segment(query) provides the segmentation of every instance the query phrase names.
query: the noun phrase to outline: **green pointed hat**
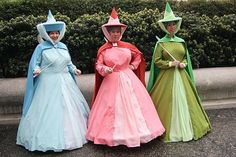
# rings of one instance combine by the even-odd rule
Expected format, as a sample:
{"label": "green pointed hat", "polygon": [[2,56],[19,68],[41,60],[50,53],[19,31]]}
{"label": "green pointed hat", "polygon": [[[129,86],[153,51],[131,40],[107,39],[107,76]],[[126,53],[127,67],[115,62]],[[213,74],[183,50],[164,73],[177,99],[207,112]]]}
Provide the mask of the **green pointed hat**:
{"label": "green pointed hat", "polygon": [[180,17],[175,17],[175,16],[172,10],[171,9],[171,8],[168,2],[167,1],[164,15],[164,18],[158,21],[158,23],[161,28],[164,32],[169,33],[166,28],[165,23],[176,21],[176,29],[175,33],[178,32],[179,28],[180,30],[181,21],[182,23],[182,18]]}

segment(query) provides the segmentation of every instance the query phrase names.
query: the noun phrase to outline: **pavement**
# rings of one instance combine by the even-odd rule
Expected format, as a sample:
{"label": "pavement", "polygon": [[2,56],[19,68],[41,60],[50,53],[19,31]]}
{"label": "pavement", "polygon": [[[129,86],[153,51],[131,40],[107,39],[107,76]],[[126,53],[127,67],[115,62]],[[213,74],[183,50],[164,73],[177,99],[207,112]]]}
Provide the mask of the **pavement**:
{"label": "pavement", "polygon": [[95,145],[91,142],[85,144],[82,148],[71,151],[64,151],[59,153],[49,152],[30,152],[22,147],[15,144],[16,140],[16,135],[18,124],[0,124],[0,157],[36,157],[40,156],[47,157],[236,157],[236,107],[233,108],[215,109],[207,109],[206,111],[210,119],[212,126],[212,131],[210,132],[202,138],[196,141],[183,142],[171,143],[164,143],[157,138],[150,142],[135,148],[128,148],[125,146],[121,146],[111,147],[100,145]]}

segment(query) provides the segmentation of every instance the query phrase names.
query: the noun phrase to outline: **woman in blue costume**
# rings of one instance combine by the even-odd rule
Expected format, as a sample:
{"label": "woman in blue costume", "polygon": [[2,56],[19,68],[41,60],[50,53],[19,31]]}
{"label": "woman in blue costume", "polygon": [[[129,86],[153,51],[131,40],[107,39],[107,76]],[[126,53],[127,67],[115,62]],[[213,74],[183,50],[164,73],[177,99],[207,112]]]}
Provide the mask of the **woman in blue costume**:
{"label": "woman in blue costume", "polygon": [[149,79],[148,86],[148,90],[154,103],[162,123],[165,127],[166,131],[162,138],[166,142],[172,142],[196,140],[200,138],[212,129],[208,117],[201,105],[201,101],[196,90],[192,69],[190,58],[185,41],[175,35],[180,28],[182,18],[178,17],[176,18],[167,2],[166,9],[164,15],[164,19],[158,21],[159,24],[162,30],[167,33],[166,36],[159,40],[156,45],[154,50]]}
{"label": "woman in blue costume", "polygon": [[44,152],[50,150],[57,152],[64,150],[70,150],[82,147],[87,141],[85,136],[87,129],[87,120],[89,112],[90,111],[88,105],[76,83],[75,75],[79,75],[81,72],[73,65],[66,45],[60,42],[64,35],[66,26],[64,22],[56,21],[50,11],[49,12],[47,22],[36,25],[40,36],[44,39],[36,48],[29,63],[28,76],[27,75],[26,90],[24,100],[22,117],[19,126],[17,136],[17,144],[22,146],[31,151],[42,151]]}

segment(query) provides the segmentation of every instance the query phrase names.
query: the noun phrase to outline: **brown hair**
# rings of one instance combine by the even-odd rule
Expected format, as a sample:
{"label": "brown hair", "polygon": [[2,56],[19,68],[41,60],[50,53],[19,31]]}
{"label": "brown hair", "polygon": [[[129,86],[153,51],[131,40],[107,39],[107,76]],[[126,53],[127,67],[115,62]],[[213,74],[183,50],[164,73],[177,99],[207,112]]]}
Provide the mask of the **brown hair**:
{"label": "brown hair", "polygon": [[121,26],[107,26],[107,31],[110,33],[113,29],[118,28],[120,31],[121,33]]}

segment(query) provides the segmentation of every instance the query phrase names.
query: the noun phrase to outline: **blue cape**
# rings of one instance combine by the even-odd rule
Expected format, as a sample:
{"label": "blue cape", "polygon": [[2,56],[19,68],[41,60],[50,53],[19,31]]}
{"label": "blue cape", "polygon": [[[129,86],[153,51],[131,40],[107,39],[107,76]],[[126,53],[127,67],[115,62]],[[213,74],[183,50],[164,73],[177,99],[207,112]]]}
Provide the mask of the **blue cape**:
{"label": "blue cape", "polygon": [[[64,49],[68,51],[66,45],[61,42],[56,43],[58,44],[53,45],[51,42],[45,41],[41,43],[40,43],[35,49],[32,56],[30,61],[29,64],[28,72],[27,76],[26,87],[24,99],[23,106],[22,115],[24,116],[26,115],[28,110],[30,107],[32,99],[33,98],[36,87],[37,87],[38,77],[33,77],[33,70],[34,70],[36,66],[37,60],[42,54],[44,50],[53,48],[54,47],[61,49]],[[76,80],[74,74],[71,74],[74,80]]]}

